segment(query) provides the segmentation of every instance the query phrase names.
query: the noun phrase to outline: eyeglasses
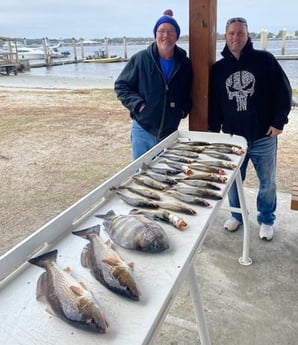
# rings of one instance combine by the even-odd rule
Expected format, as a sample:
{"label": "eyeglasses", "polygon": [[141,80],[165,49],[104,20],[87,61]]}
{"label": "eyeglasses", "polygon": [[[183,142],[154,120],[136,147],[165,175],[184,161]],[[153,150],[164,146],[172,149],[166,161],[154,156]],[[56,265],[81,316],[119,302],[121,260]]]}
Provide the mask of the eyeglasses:
{"label": "eyeglasses", "polygon": [[226,27],[235,22],[238,22],[243,24],[247,26],[247,22],[245,18],[239,17],[235,17],[230,19],[229,19],[226,24]]}
{"label": "eyeglasses", "polygon": [[160,29],[162,30],[157,30],[158,34],[163,35],[167,35],[165,34],[171,35],[175,35],[176,33],[176,31],[174,30],[164,30]]}

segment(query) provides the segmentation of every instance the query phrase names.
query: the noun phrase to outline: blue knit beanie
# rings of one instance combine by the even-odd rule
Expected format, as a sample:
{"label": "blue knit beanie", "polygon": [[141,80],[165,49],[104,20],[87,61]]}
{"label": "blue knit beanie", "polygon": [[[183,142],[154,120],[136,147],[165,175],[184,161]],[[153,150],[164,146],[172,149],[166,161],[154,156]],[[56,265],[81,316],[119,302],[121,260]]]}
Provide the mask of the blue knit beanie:
{"label": "blue knit beanie", "polygon": [[155,25],[153,31],[155,39],[156,37],[156,33],[159,26],[164,23],[168,23],[174,26],[175,29],[177,34],[177,41],[180,35],[180,28],[178,24],[174,18],[173,17],[173,11],[169,9],[169,10],[164,11],[163,16],[158,19]]}

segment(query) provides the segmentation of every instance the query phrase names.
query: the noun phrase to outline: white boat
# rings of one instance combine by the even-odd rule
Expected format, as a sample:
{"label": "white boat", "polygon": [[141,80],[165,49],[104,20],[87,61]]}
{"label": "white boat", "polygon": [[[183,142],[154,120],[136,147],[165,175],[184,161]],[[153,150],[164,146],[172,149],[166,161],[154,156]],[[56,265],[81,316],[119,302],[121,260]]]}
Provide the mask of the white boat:
{"label": "white boat", "polygon": [[31,60],[44,59],[45,57],[45,53],[43,49],[41,48],[23,47],[18,47],[17,50],[19,59],[27,59]]}

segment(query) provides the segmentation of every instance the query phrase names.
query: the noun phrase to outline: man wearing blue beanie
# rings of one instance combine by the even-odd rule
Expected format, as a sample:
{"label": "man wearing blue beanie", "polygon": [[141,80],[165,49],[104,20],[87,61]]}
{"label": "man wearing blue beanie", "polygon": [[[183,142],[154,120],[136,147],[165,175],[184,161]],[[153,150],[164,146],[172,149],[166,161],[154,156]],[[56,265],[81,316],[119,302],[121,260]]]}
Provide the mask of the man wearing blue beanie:
{"label": "man wearing blue beanie", "polygon": [[132,154],[134,160],[138,158],[173,132],[177,130],[181,119],[186,117],[191,109],[191,100],[192,70],[190,60],[184,50],[176,45],[176,43],[180,35],[180,28],[173,16],[172,10],[166,10],[163,14],[157,21],[153,29],[155,40],[149,47],[137,53],[131,57],[115,82],[114,88],[118,98],[129,111],[132,122],[131,132]]}

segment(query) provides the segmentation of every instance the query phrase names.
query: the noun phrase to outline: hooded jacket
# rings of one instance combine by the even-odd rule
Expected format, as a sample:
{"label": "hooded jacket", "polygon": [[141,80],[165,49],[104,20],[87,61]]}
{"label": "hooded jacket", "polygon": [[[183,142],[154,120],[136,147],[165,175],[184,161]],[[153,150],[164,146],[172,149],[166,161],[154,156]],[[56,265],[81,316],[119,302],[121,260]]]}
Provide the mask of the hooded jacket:
{"label": "hooded jacket", "polygon": [[226,44],[222,52],[223,58],[214,64],[211,71],[209,117],[209,130],[216,132],[222,131],[226,133],[234,134],[243,136],[249,141],[253,141],[265,137],[270,125],[282,131],[284,126],[288,121],[288,114],[291,109],[292,90],[288,79],[275,57],[267,51],[255,50],[249,37],[238,61],[232,54]]}
{"label": "hooded jacket", "polygon": [[[177,130],[181,119],[187,116],[191,108],[191,95],[192,73],[191,63],[184,50],[175,45],[174,51],[175,67],[169,82],[167,82],[163,75],[159,62],[159,57],[156,43],[154,42],[144,50],[137,53],[131,57],[115,82],[114,88],[118,98],[122,103],[130,112],[131,118],[136,120],[140,126],[160,140]],[[139,110],[142,104],[146,105],[140,113]]]}

